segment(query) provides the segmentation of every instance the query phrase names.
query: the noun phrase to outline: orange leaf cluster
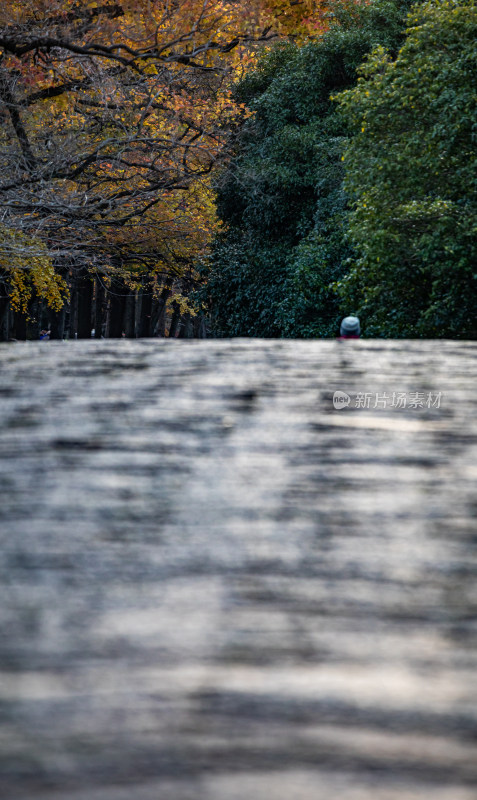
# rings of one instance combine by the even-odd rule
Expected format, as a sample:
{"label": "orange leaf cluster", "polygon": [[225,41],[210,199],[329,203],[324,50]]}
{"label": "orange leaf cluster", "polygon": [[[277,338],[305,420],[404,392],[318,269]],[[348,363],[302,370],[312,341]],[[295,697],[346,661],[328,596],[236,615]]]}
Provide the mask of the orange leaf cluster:
{"label": "orange leaf cluster", "polygon": [[122,263],[127,274],[146,272],[166,282],[192,266],[217,226],[210,181],[214,168],[222,161],[229,125],[248,112],[231,99],[230,84],[258,48],[279,34],[303,39],[322,30],[323,8],[316,0],[246,0],[240,3],[229,0],[33,0],[28,4],[6,0],[0,6],[0,113],[3,124],[0,134],[0,198],[9,230],[39,238],[47,248],[53,262],[107,271],[109,266]]}

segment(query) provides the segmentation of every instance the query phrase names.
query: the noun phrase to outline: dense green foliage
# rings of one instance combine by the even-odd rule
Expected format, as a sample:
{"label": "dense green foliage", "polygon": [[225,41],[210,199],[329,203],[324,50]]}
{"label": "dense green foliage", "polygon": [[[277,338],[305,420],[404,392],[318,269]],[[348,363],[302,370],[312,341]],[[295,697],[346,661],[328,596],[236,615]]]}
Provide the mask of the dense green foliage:
{"label": "dense green foliage", "polygon": [[330,98],[335,93],[356,84],[358,66],[377,43],[395,51],[402,40],[405,16],[410,3],[378,0],[372,4],[347,10],[336,6],[337,21],[323,37],[300,48],[293,45],[280,45],[265,55],[257,67],[236,87],[236,97],[253,111],[253,116],[244,123],[236,134],[231,162],[218,187],[218,209],[224,224],[223,232],[216,241],[209,264],[205,270],[208,300],[217,335],[278,336],[323,336],[335,334],[341,313],[336,294],[329,286],[343,276],[351,251],[346,239],[347,225],[347,204],[344,192],[342,155],[350,127]]}
{"label": "dense green foliage", "polygon": [[288,336],[335,336],[340,315],[358,313],[366,336],[477,338],[476,181],[477,100],[474,87],[477,70],[477,12],[475,0],[431,0],[423,4],[377,0],[369,5],[337,8],[338,21],[324,37],[303,47],[281,46],[269,52],[236,89],[237,98],[255,112],[237,131],[231,162],[218,187],[219,212],[224,224],[207,269],[209,302],[217,335]]}
{"label": "dense green foliage", "polygon": [[368,58],[357,86],[340,96],[346,120],[358,130],[345,151],[346,187],[355,199],[350,224],[351,239],[359,255],[346,279],[340,282],[341,297],[362,315],[368,335],[420,337],[477,337],[477,175],[475,153],[477,138],[477,97],[474,89],[477,72],[477,8],[474,0],[432,0],[411,13],[407,40],[394,61],[380,48]]}

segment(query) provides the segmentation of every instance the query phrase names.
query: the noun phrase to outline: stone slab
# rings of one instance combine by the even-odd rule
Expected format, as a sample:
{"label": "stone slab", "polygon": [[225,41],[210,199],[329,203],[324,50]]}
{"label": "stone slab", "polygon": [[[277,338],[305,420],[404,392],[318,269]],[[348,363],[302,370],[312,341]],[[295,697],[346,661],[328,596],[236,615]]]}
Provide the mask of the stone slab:
{"label": "stone slab", "polygon": [[[245,340],[36,342],[0,345],[0,586],[0,796],[6,800],[370,800],[471,800],[477,796],[477,498],[477,344],[471,342],[411,341],[279,341]],[[334,392],[346,393],[350,404],[335,409]]]}

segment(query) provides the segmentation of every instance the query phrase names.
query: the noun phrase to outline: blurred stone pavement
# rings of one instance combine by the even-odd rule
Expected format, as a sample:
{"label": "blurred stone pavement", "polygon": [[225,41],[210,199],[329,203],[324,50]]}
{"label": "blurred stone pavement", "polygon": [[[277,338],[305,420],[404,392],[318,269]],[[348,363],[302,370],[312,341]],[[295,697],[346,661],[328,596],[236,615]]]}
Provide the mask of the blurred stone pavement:
{"label": "blurred stone pavement", "polygon": [[[441,341],[307,341],[240,340],[35,342],[0,345],[0,752],[0,798],[9,800],[476,800],[477,788],[477,343]],[[346,399],[335,409],[334,392]]]}

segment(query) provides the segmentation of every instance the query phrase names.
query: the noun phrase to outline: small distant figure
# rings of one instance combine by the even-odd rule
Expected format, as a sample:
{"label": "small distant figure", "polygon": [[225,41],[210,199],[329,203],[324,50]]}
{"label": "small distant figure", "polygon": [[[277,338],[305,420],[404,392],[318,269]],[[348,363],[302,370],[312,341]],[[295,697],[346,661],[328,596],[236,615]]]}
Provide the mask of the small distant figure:
{"label": "small distant figure", "polygon": [[343,319],[341,323],[340,330],[340,339],[356,339],[360,338],[360,323],[358,318],[354,316],[348,316]]}
{"label": "small distant figure", "polygon": [[40,332],[40,340],[49,340],[50,338],[50,330],[47,330],[45,329]]}

